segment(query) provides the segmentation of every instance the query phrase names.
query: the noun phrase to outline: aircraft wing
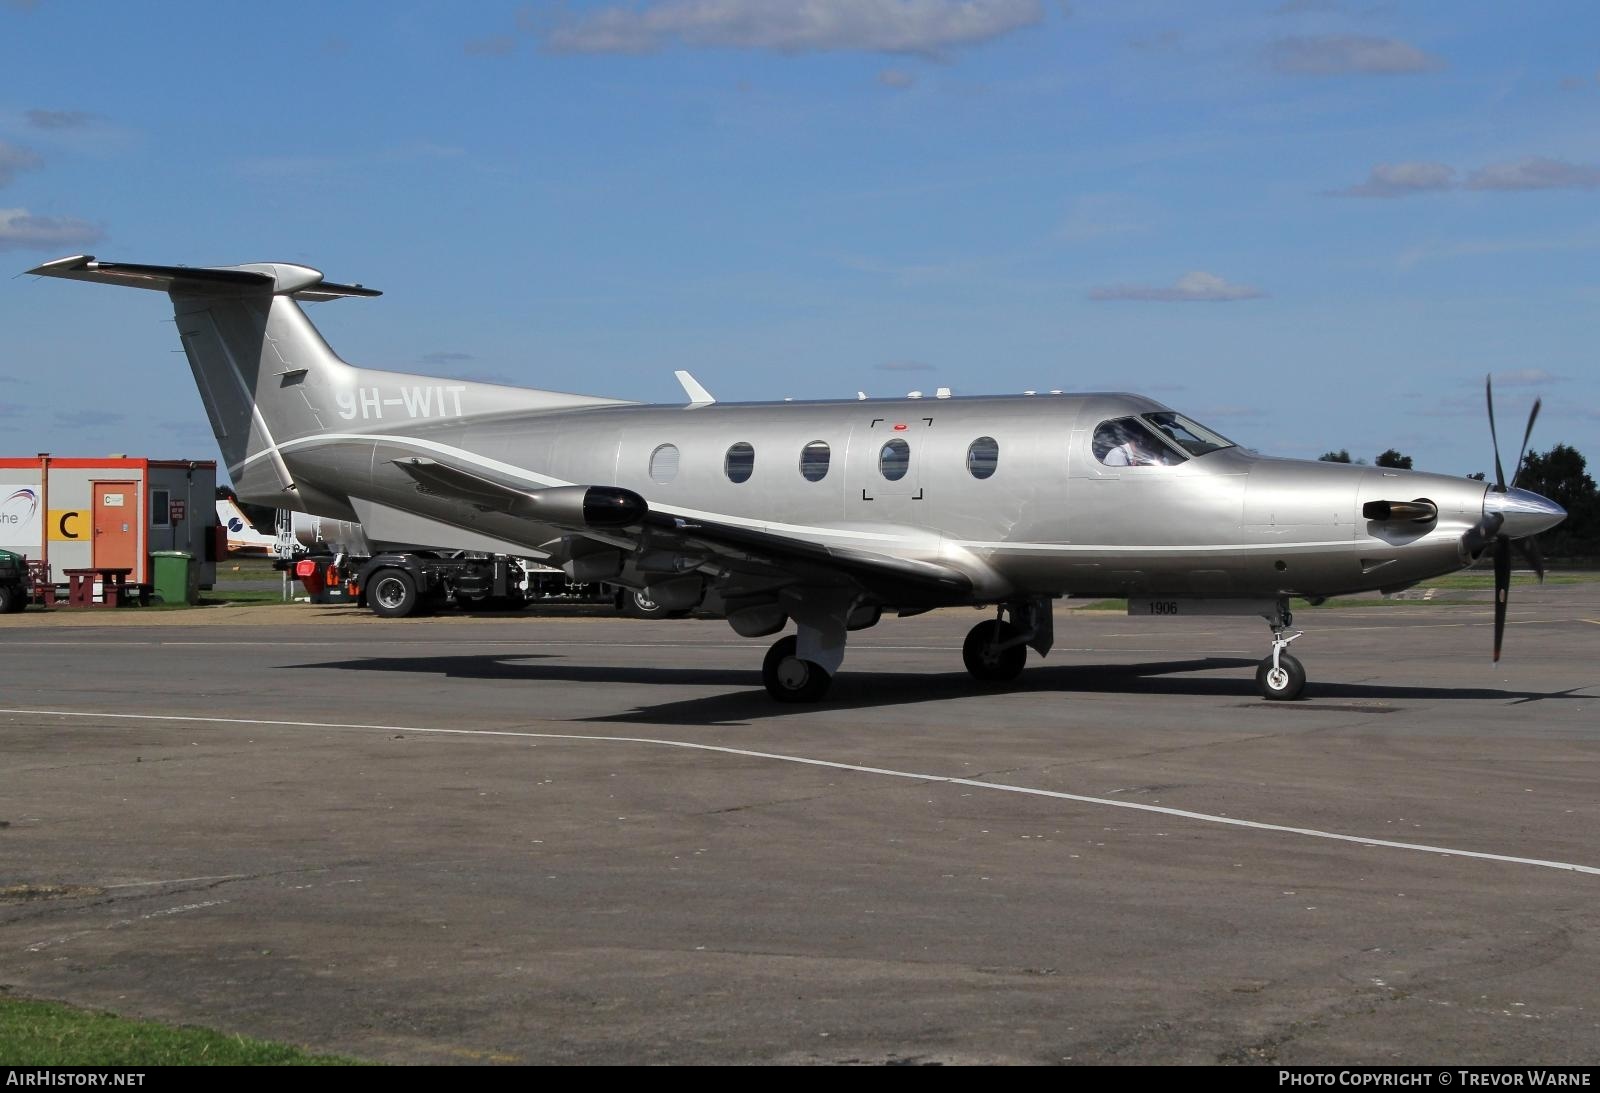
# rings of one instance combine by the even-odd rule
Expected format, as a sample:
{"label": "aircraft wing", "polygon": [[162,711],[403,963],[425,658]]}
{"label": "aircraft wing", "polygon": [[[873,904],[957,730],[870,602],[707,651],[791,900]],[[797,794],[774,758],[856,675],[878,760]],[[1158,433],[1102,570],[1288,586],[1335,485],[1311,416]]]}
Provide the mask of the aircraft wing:
{"label": "aircraft wing", "polygon": [[752,562],[790,574],[798,584],[830,584],[853,583],[890,603],[911,603],[959,598],[972,591],[973,583],[969,575],[945,563],[901,557],[863,548],[801,538],[761,529],[696,518],[685,518],[651,508],[643,517],[651,548],[674,550],[689,558],[705,554],[735,562]]}
{"label": "aircraft wing", "polygon": [[738,585],[753,577],[770,588],[779,585],[854,585],[887,602],[904,604],[958,600],[973,589],[970,576],[945,563],[902,557],[829,540],[825,528],[816,540],[718,520],[682,516],[650,507],[643,497],[619,487],[564,486],[526,491],[434,460],[411,458],[394,462],[424,492],[453,497],[476,508],[544,522],[586,534],[614,546],[631,546],[635,551],[666,552],[683,561],[685,570],[710,567],[726,570],[729,584]]}

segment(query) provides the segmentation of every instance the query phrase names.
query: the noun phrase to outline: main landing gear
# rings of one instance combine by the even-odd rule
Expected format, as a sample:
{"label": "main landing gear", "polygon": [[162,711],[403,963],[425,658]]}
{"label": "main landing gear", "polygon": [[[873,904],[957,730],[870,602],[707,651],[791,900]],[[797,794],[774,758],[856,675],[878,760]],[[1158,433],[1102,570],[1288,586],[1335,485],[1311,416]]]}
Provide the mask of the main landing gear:
{"label": "main landing gear", "polygon": [[819,701],[831,686],[832,675],[820,664],[800,658],[797,654],[798,642],[796,636],[790,635],[780,639],[772,645],[765,657],[762,668],[763,681],[769,694],[778,701],[788,703],[805,703]]}
{"label": "main landing gear", "polygon": [[1306,681],[1305,670],[1300,662],[1288,652],[1288,646],[1302,636],[1302,632],[1285,635],[1293,620],[1286,601],[1280,601],[1274,615],[1267,616],[1273,635],[1271,654],[1259,663],[1256,674],[1256,681],[1259,693],[1268,700],[1293,700],[1301,697]]}
{"label": "main landing gear", "polygon": [[[846,592],[831,596],[815,594],[783,600],[782,607],[796,621],[798,634],[780,638],[770,647],[762,666],[763,683],[774,700],[787,703],[815,703],[825,695],[843,659],[847,632],[875,625],[882,611],[877,606],[859,604]],[[1025,666],[1029,647],[1044,657],[1053,645],[1052,601],[1045,597],[1000,604],[995,617],[974,627],[963,645],[963,658],[969,672],[980,681],[999,684],[1017,679]]]}
{"label": "main landing gear", "polygon": [[987,683],[1003,683],[1015,680],[1025,668],[1029,646],[1045,656],[1053,642],[1052,604],[1048,598],[1000,605],[994,619],[977,624],[968,634],[963,645],[963,660],[968,671],[977,680]]}

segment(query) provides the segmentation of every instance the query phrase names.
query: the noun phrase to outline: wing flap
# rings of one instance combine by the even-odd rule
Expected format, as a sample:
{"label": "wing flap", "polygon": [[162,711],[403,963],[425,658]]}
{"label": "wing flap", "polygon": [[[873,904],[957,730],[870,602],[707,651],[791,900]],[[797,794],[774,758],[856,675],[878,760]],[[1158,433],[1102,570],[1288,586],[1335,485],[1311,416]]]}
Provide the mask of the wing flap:
{"label": "wing flap", "polygon": [[691,521],[652,509],[644,518],[654,545],[665,545],[662,540],[675,541],[679,549],[709,548],[714,552],[728,549],[794,573],[800,583],[826,583],[831,579],[845,578],[889,602],[959,601],[974,589],[971,576],[946,563],[889,555],[874,551],[800,539],[759,529],[697,519]]}

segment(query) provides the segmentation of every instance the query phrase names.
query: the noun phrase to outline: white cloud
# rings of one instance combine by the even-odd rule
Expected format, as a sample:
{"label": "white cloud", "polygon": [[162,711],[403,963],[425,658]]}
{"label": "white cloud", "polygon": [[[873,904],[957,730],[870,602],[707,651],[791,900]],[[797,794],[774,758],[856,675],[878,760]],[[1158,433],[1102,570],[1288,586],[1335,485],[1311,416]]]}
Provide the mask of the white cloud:
{"label": "white cloud", "polygon": [[0,187],[9,184],[20,171],[36,169],[42,165],[42,161],[38,155],[30,150],[0,141]]}
{"label": "white cloud", "polygon": [[55,130],[82,128],[98,120],[96,115],[81,111],[63,110],[29,109],[24,113],[29,125],[38,129]]}
{"label": "white cloud", "polygon": [[1455,169],[1449,165],[1433,162],[1403,162],[1391,164],[1379,164],[1372,168],[1367,181],[1344,189],[1330,192],[1331,196],[1379,198],[1394,198],[1449,189],[1454,186]]}
{"label": "white cloud", "polygon": [[1045,18],[1042,0],[661,0],[640,8],[613,6],[576,16],[559,17],[544,29],[545,48],[562,53],[649,53],[674,44],[703,48],[763,49],[786,53],[852,51],[932,55],[957,47],[975,45],[1041,22]]}
{"label": "white cloud", "polygon": [[1513,162],[1488,165],[1474,172],[1466,182],[1467,188],[1478,190],[1517,191],[1552,189],[1594,189],[1600,186],[1600,167],[1576,164],[1542,157],[1531,157]]}
{"label": "white cloud", "polygon": [[1335,75],[1355,73],[1378,74],[1403,74],[1433,71],[1444,67],[1444,61],[1401,40],[1359,35],[1316,35],[1282,37],[1269,46],[1269,58],[1274,68],[1281,72],[1304,75]]}
{"label": "white cloud", "polygon": [[1565,382],[1568,377],[1555,375],[1543,369],[1522,369],[1493,374],[1493,381],[1497,386],[1509,388],[1537,386],[1552,383]]}
{"label": "white cloud", "polygon": [[99,241],[104,235],[103,228],[77,218],[36,216],[21,208],[0,209],[0,250],[42,249],[86,245]]}
{"label": "white cloud", "polygon": [[1089,299],[1097,301],[1209,302],[1227,302],[1265,297],[1266,293],[1255,287],[1231,283],[1220,277],[1204,271],[1195,271],[1182,276],[1173,286],[1129,285],[1104,286],[1090,290]]}
{"label": "white cloud", "polygon": [[912,87],[917,81],[916,75],[903,69],[889,68],[880,71],[877,76],[878,84],[897,89],[906,89]]}

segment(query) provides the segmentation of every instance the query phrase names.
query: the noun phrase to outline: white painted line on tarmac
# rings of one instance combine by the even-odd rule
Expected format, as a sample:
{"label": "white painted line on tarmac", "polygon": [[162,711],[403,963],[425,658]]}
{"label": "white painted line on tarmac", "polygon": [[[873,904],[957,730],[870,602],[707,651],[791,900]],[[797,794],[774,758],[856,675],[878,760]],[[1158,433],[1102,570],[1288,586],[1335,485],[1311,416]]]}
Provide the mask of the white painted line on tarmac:
{"label": "white painted line on tarmac", "polygon": [[150,887],[208,882],[218,882],[247,879],[249,874],[229,874],[188,877],[132,882],[100,886],[107,891],[144,887]]}
{"label": "white painted line on tarmac", "polygon": [[1149,804],[1108,799],[1025,786],[859,765],[806,757],[756,751],[670,739],[533,732],[514,730],[479,730],[351,723],[326,723],[302,721],[10,708],[0,708],[0,714],[169,722],[396,732],[448,736],[489,737],[647,745],[716,753],[840,770],[863,774],[1035,796],[1157,814],[1201,822],[1350,843],[1368,847],[1402,850],[1600,875],[1600,867],[1579,864],[1396,841],[1221,816]]}

